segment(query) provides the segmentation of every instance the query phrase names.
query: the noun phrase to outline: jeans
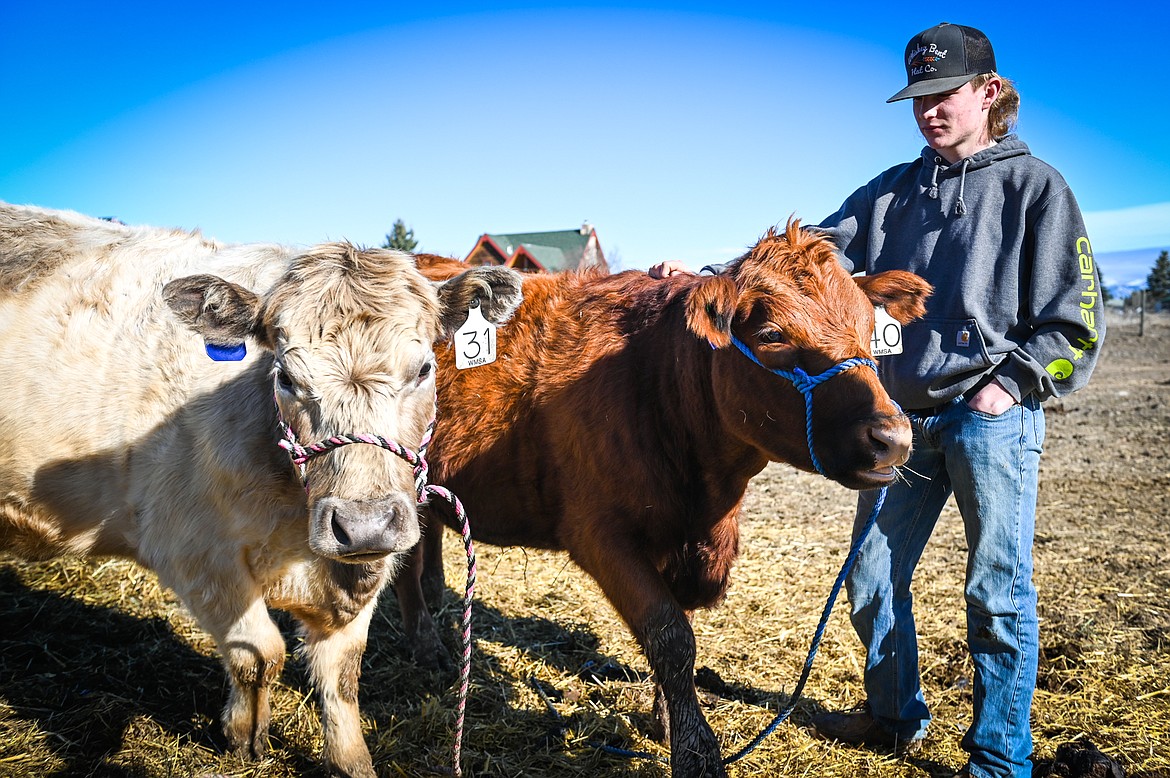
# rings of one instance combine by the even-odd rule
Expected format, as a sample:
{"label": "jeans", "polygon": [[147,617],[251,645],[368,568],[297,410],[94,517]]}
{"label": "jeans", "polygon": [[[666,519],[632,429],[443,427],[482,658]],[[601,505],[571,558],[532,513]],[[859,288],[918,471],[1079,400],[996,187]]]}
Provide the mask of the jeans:
{"label": "jeans", "polygon": [[[870,709],[877,721],[901,738],[922,738],[931,717],[921,689],[911,589],[912,575],[948,497],[953,493],[964,523],[968,550],[965,591],[968,647],[974,661],[974,719],[961,744],[969,755],[968,769],[975,778],[1029,778],[1032,743],[1029,719],[1038,663],[1038,626],[1032,560],[1039,463],[1045,431],[1043,409],[1030,397],[996,417],[971,409],[960,397],[924,419],[913,417],[914,450],[899,482],[889,488],[881,511],[861,549],[847,581],[852,623],[867,652],[864,681]],[[859,533],[871,513],[878,491],[861,492],[854,532]]]}

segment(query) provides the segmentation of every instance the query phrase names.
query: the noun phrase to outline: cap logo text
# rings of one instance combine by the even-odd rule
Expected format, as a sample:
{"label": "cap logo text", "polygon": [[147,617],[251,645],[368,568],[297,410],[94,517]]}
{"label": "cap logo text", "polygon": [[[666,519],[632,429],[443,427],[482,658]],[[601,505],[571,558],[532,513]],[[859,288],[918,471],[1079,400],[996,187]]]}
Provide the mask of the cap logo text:
{"label": "cap logo text", "polygon": [[936,63],[946,58],[948,50],[938,48],[937,44],[932,43],[928,45],[920,45],[910,51],[906,61],[910,76],[919,76],[937,71]]}

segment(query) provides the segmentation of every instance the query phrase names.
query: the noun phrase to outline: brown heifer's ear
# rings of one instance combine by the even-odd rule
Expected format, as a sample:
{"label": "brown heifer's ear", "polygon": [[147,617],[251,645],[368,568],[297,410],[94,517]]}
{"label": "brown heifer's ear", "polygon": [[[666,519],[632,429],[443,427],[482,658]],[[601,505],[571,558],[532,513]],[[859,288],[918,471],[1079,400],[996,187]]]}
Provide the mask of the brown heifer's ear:
{"label": "brown heifer's ear", "polygon": [[468,310],[477,301],[485,319],[497,324],[507,322],[522,301],[521,274],[513,269],[498,267],[476,267],[436,285],[441,308],[442,326],[445,338],[450,338],[467,318]]}
{"label": "brown heifer's ear", "polygon": [[164,300],[186,326],[202,336],[208,345],[214,347],[238,347],[254,332],[260,308],[260,298],[251,291],[212,275],[194,275],[170,281],[163,289]]}
{"label": "brown heifer's ear", "polygon": [[907,271],[894,270],[863,276],[855,276],[857,284],[875,306],[883,306],[890,315],[902,324],[906,324],[925,314],[925,301],[932,291],[931,285],[920,277]]}
{"label": "brown heifer's ear", "polygon": [[687,327],[696,335],[707,340],[716,348],[723,348],[731,344],[731,326],[735,312],[737,289],[733,280],[727,276],[721,274],[704,278],[692,290],[687,301],[686,311]]}

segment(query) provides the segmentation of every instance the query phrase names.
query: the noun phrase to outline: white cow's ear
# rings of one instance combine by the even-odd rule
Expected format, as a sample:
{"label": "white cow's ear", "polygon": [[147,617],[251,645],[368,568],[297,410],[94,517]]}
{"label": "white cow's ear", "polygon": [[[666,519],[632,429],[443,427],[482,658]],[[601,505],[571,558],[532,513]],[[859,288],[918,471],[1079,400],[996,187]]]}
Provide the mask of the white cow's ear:
{"label": "white cow's ear", "polygon": [[184,324],[203,337],[208,346],[217,349],[235,349],[241,346],[247,338],[255,333],[261,305],[260,298],[251,291],[213,275],[194,275],[170,281],[163,289],[164,301]]}
{"label": "white cow's ear", "polygon": [[511,317],[522,301],[521,274],[517,271],[507,268],[491,266],[473,268],[437,285],[444,336],[449,339],[466,319],[470,307],[477,301],[485,319],[496,324],[502,324]]}

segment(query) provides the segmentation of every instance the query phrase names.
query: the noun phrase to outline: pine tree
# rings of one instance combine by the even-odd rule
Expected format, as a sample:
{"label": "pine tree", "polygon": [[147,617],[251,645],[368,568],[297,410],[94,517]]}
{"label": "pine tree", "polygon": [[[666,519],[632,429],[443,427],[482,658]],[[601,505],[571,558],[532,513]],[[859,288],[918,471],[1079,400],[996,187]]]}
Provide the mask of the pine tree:
{"label": "pine tree", "polygon": [[1170,252],[1163,250],[1158,257],[1151,271],[1147,277],[1147,302],[1150,303],[1166,305],[1170,300]]}
{"label": "pine tree", "polygon": [[386,239],[382,246],[384,248],[400,250],[406,252],[414,252],[419,242],[415,239],[413,229],[408,229],[402,219],[397,219],[393,225],[392,232],[386,235]]}

